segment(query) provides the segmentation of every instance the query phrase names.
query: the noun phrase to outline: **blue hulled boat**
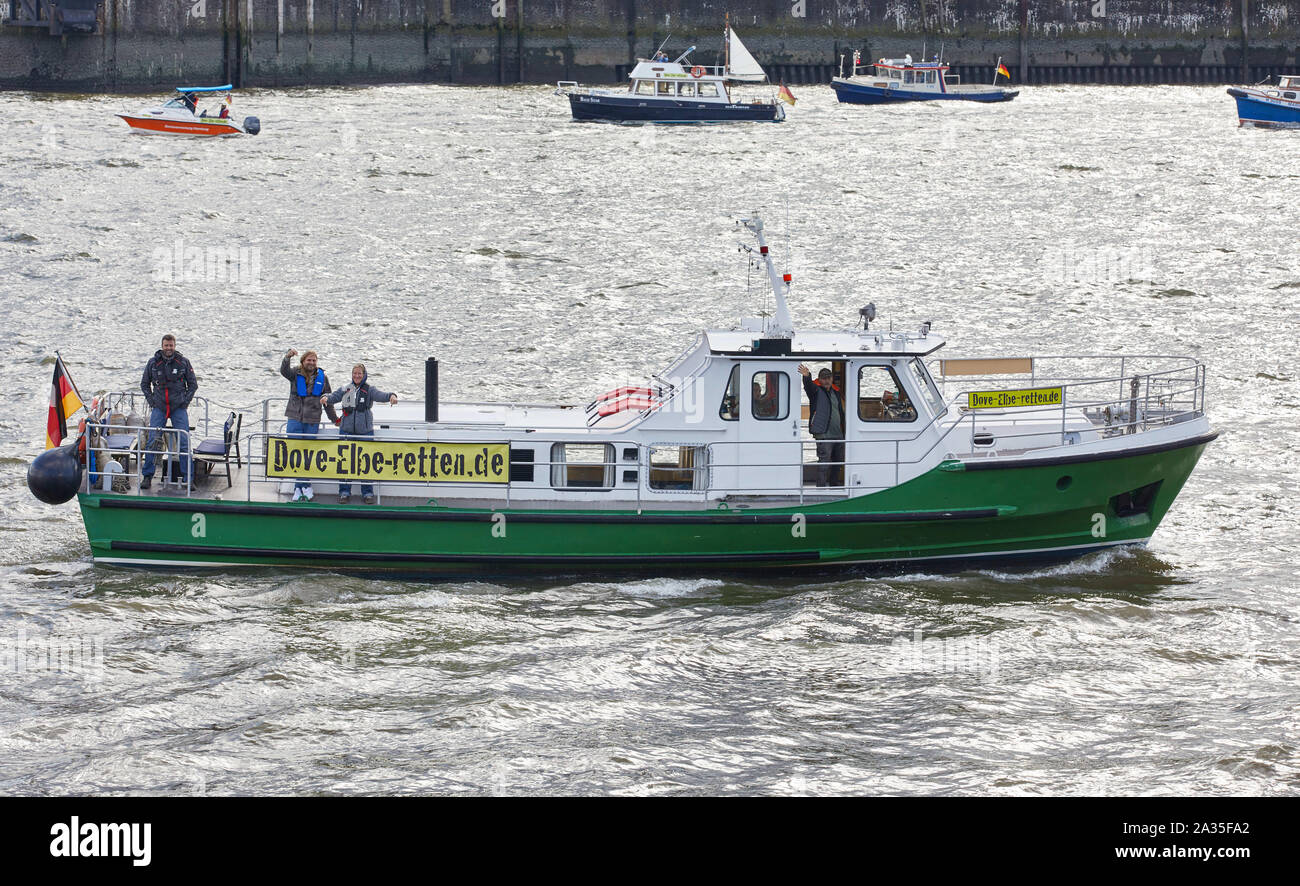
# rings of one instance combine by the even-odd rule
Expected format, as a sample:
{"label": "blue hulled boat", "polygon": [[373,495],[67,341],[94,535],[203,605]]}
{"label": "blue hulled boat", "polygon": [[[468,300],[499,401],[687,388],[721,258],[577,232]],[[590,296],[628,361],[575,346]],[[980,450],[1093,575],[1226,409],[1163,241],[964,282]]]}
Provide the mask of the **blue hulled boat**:
{"label": "blue hulled boat", "polygon": [[1300,75],[1278,75],[1276,85],[1267,82],[1251,87],[1229,87],[1227,92],[1235,98],[1240,126],[1268,128],[1300,128]]}
{"label": "blue hulled boat", "polygon": [[[999,102],[1013,100],[1020,91],[992,85],[960,84],[960,75],[948,74],[949,67],[937,58],[930,61],[913,62],[910,54],[902,59],[880,59],[873,65],[860,65],[859,56],[855,51],[852,76],[833,78],[831,84],[840,102],[858,104],[891,104],[914,101],[953,100],[988,102]],[[999,60],[994,77],[995,81],[999,75],[1010,76]]]}
{"label": "blue hulled boat", "polygon": [[694,46],[672,61],[658,51],[653,59],[639,59],[631,73],[629,86],[624,89],[580,88],[575,81],[557,82],[556,94],[569,97],[573,120],[636,123],[782,122],[786,115],[775,95],[742,96],[733,91],[733,84],[764,84],[767,76],[727,23],[724,41],[726,63],[721,66],[694,65],[689,58]]}

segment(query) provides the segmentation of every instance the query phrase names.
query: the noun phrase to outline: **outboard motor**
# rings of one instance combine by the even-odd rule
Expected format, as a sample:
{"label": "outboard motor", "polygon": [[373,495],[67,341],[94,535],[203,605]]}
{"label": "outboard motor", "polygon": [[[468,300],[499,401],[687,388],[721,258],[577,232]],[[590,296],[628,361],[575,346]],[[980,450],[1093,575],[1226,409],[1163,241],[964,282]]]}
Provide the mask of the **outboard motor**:
{"label": "outboard motor", "polygon": [[255,135],[260,132],[260,119],[254,116],[249,116],[244,118],[243,127],[246,134]]}
{"label": "outboard motor", "polygon": [[76,443],[61,447],[50,449],[35,458],[28,469],[27,482],[30,490],[37,499],[48,504],[61,504],[70,500],[76,495],[81,485],[82,465],[76,453]]}

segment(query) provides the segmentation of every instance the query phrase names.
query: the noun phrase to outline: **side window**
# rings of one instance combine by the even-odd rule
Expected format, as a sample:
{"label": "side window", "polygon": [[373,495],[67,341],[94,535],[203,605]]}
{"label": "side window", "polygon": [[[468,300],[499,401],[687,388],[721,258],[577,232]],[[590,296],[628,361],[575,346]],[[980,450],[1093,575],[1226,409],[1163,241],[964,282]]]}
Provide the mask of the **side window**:
{"label": "side window", "polygon": [[683,97],[695,97],[696,93],[696,84],[692,83],[681,83],[679,89],[679,95]]}
{"label": "side window", "polygon": [[698,85],[698,95],[701,97],[718,97],[718,88],[716,83],[702,83]]}
{"label": "side window", "polygon": [[703,446],[672,446],[649,446],[649,488],[659,490],[701,490],[707,488],[706,461],[707,449]]}
{"label": "side window", "polygon": [[754,418],[760,420],[784,420],[789,414],[789,377],[785,372],[765,371],[753,374],[751,388],[751,412]]}
{"label": "side window", "polygon": [[645,80],[637,80],[636,94],[641,95],[654,95],[654,85],[653,81]]}
{"label": "side window", "polygon": [[657,87],[657,94],[661,96],[672,96],[674,93],[672,81],[662,80],[656,81]]}
{"label": "side window", "polygon": [[566,488],[606,489],[614,487],[614,447],[610,444],[557,443],[552,445],[551,454],[552,468],[551,472],[552,486],[557,489]]}
{"label": "side window", "polygon": [[917,420],[917,412],[891,367],[866,365],[860,368],[858,382],[858,418],[865,422],[909,422]]}
{"label": "side window", "polygon": [[914,81],[914,75],[912,71],[907,71],[904,75],[904,84],[912,84]]}
{"label": "side window", "polygon": [[738,420],[739,414],[738,392],[739,388],[739,365],[733,367],[720,407],[719,413],[722,419],[730,421]]}

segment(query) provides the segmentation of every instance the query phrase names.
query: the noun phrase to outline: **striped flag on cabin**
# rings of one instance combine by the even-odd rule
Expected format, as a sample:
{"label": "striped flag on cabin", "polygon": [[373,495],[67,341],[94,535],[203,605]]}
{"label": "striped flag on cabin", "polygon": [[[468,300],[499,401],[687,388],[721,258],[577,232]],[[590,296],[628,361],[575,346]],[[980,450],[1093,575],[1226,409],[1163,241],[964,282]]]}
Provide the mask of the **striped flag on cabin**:
{"label": "striped flag on cabin", "polygon": [[60,357],[56,356],[47,423],[46,449],[58,447],[68,435],[67,424],[68,416],[83,408],[84,405]]}

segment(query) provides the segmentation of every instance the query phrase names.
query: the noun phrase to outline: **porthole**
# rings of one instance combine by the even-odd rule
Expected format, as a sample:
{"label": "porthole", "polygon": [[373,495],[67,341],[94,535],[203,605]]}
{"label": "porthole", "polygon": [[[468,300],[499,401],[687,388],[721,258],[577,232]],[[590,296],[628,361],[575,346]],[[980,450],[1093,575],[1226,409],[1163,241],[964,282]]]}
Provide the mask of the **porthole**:
{"label": "porthole", "polygon": [[1069,475],[1063,475],[1056,481],[1056,488],[1060,491],[1065,491],[1072,485],[1072,477]]}

